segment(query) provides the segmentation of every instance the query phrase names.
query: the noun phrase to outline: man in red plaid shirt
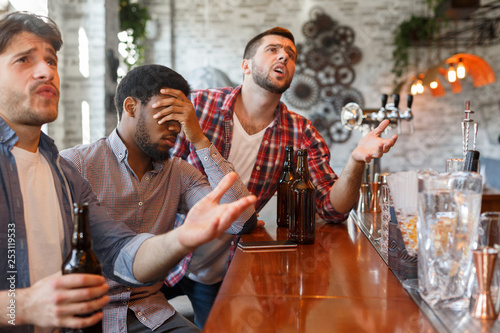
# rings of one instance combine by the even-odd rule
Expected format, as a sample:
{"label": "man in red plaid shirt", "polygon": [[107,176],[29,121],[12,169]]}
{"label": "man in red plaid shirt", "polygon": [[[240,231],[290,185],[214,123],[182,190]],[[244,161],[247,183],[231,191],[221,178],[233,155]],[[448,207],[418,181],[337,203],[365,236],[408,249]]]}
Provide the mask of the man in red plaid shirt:
{"label": "man in red plaid shirt", "polygon": [[[200,90],[191,93],[190,98],[202,129],[206,136],[228,161],[232,163],[250,192],[257,196],[256,211],[260,211],[275,193],[278,180],[281,173],[285,155],[284,150],[287,145],[292,145],[295,150],[305,148],[308,152],[311,181],[316,189],[316,211],[325,221],[340,222],[346,219],[351,208],[355,205],[365,168],[365,164],[389,151],[398,138],[395,134],[390,140],[379,137],[388,125],[388,120],[383,121],[377,128],[363,137],[352,153],[340,176],[336,175],[330,166],[330,154],[328,146],[309,120],[287,109],[284,103],[280,101],[282,95],[290,85],[294,74],[297,54],[293,35],[286,29],[278,27],[264,32],[250,40],[245,49],[242,69],[244,75],[243,84],[235,88]],[[185,261],[166,281],[167,285],[172,285],[180,280],[179,286],[191,299],[197,317],[201,310],[197,311],[199,304],[206,302],[205,310],[207,316],[225,271],[217,276],[206,277],[198,272],[191,261],[189,267]],[[194,148],[181,133],[171,153],[188,161],[203,172],[203,168]],[[161,122],[173,119],[183,121],[166,107],[155,116]],[[199,255],[199,260],[209,260],[211,252],[206,249],[204,253]],[[197,296],[211,289],[213,298]]]}

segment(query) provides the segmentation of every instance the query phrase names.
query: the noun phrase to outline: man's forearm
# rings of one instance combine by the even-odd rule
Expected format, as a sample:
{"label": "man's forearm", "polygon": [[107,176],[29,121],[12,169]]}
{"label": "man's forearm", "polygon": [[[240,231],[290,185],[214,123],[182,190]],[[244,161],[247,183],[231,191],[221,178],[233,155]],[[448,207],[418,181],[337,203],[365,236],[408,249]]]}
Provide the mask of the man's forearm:
{"label": "man's forearm", "polygon": [[347,213],[355,204],[358,197],[362,180],[362,176],[365,169],[365,163],[363,162],[357,161],[351,156],[348,161],[341,174],[333,186],[330,191],[330,200],[335,210],[340,213]]}
{"label": "man's forearm", "polygon": [[150,238],[143,243],[139,248],[136,254],[133,265],[133,272],[135,277],[139,282],[146,283],[163,279],[169,270],[175,266],[181,259],[193,250],[182,246],[178,240],[179,227],[165,234]]}
{"label": "man's forearm", "polygon": [[2,310],[0,317],[0,327],[19,325],[21,324],[18,312],[19,312],[20,306],[16,294],[19,292],[15,290],[0,291],[0,307]]}

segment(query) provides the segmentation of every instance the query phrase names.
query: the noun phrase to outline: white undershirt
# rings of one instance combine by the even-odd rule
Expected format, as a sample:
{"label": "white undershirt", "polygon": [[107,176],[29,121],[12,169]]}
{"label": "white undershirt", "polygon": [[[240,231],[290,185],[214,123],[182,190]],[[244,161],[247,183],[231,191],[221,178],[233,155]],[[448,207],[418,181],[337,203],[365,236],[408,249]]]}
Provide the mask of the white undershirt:
{"label": "white undershirt", "polygon": [[230,152],[227,160],[232,163],[236,171],[239,175],[244,184],[248,187],[249,182],[257,157],[266,129],[271,126],[274,122],[272,122],[265,128],[256,134],[250,135],[244,129],[235,113],[233,114],[233,134]]}
{"label": "white undershirt", "polygon": [[[201,246],[195,251],[189,265],[187,274],[189,278],[195,281],[206,284],[213,284],[221,281],[226,271],[228,256],[221,256],[220,253],[228,251],[231,239],[235,236],[224,233],[216,239]],[[273,124],[273,121],[264,129],[256,134],[250,135],[245,131],[235,113],[233,119],[233,134],[230,153],[227,160],[232,163],[236,171],[239,175],[243,183],[248,186],[251,175],[266,128]],[[206,257],[205,253],[210,253],[212,256]]]}
{"label": "white undershirt", "polygon": [[64,231],[60,207],[50,166],[44,157],[39,152],[33,153],[14,146],[12,153],[15,157],[23,200],[24,214],[27,235],[30,276],[31,285],[40,280],[61,270],[62,260],[63,235]]}

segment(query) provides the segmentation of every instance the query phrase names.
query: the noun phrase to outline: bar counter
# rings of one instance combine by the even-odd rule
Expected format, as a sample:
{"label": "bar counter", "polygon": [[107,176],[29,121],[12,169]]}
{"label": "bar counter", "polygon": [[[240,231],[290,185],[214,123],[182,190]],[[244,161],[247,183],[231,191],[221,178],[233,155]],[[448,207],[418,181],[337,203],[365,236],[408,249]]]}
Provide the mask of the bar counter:
{"label": "bar counter", "polygon": [[[316,242],[311,245],[301,245],[291,250],[273,250],[243,251],[238,247],[205,326],[204,332],[385,332],[429,332],[444,331],[442,327],[433,327],[428,318],[429,314],[424,313],[403,287],[357,224],[356,215],[352,214],[347,221],[340,224],[316,222]],[[266,223],[265,227],[243,236],[241,241],[287,239],[287,229],[276,227],[275,219],[261,217]]]}

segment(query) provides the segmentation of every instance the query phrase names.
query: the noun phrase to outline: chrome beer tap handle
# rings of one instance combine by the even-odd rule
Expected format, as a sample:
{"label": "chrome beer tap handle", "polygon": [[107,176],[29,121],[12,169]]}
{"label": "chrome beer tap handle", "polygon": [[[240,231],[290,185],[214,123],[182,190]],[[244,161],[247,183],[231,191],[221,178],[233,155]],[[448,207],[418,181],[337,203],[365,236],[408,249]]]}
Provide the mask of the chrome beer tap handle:
{"label": "chrome beer tap handle", "polygon": [[412,104],[413,100],[413,95],[409,94],[407,97],[407,108],[401,117],[403,119],[410,121],[410,133],[414,133],[413,120],[413,115],[411,109]]}

